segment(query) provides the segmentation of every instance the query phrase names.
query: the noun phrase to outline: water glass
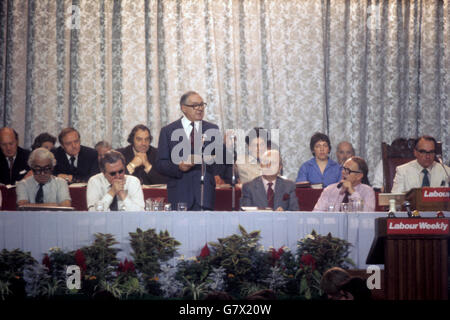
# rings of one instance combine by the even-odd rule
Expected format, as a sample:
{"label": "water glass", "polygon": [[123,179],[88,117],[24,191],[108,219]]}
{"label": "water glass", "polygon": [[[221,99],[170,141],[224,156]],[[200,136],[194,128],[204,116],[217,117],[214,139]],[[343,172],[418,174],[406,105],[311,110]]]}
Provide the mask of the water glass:
{"label": "water glass", "polygon": [[172,209],[171,203],[168,203],[164,205],[164,211],[171,211]]}
{"label": "water glass", "polygon": [[153,201],[153,211],[163,211],[164,209],[164,202],[161,200],[157,200],[157,199]]}
{"label": "water glass", "polygon": [[328,207],[327,211],[330,212],[334,212],[335,211],[335,207],[334,204],[330,204]]}
{"label": "water glass", "polygon": [[353,213],[354,212],[359,212],[363,211],[363,200],[359,199],[361,200],[354,200],[351,202],[352,208],[351,207]]}
{"label": "water glass", "polygon": [[187,211],[187,203],[183,202],[181,202],[177,204],[177,211]]}
{"label": "water glass", "polygon": [[349,212],[349,203],[341,203],[340,206],[340,212],[345,212],[345,213]]}
{"label": "water glass", "polygon": [[148,198],[147,200],[146,198],[145,205],[145,210],[148,211],[153,211],[153,200],[152,198]]}
{"label": "water glass", "polygon": [[100,212],[104,211],[104,206],[103,202],[99,201],[95,204],[95,210]]}

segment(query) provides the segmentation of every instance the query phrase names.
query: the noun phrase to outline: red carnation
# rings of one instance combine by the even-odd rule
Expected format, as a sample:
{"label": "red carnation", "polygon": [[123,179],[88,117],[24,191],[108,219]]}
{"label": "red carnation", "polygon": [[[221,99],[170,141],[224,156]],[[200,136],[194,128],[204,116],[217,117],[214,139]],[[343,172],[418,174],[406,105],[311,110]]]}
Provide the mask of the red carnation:
{"label": "red carnation", "polygon": [[273,249],[275,248],[271,248],[270,252],[271,250],[272,259],[276,260],[275,261],[280,259],[282,255],[284,252],[284,251],[281,246],[278,250]]}
{"label": "red carnation", "polygon": [[311,267],[313,271],[315,270],[316,266],[316,261],[311,254],[304,254],[306,255],[302,255],[301,260],[300,267],[309,266]]}
{"label": "red carnation", "polygon": [[43,266],[44,264],[50,271],[51,263],[49,256],[46,253],[42,261]]}
{"label": "red carnation", "polygon": [[210,255],[210,251],[206,243],[205,245],[202,249],[199,257],[204,258],[208,257]]}
{"label": "red carnation", "polygon": [[118,271],[121,272],[125,273],[129,272],[133,272],[135,271],[135,267],[133,262],[132,261],[128,261],[126,257],[124,261],[125,262],[120,262],[118,267]]}
{"label": "red carnation", "polygon": [[85,272],[87,268],[85,263],[86,261],[86,259],[82,250],[78,249],[75,254],[75,259],[76,263],[80,268],[83,272]]}

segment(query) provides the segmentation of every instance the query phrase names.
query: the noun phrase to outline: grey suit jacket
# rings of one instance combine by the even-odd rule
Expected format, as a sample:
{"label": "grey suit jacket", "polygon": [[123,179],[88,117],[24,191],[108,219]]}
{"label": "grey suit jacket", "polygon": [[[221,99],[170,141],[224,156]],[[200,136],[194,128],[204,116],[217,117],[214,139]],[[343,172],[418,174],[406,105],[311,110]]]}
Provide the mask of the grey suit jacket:
{"label": "grey suit jacket", "polygon": [[[275,211],[278,207],[282,207],[284,211],[299,211],[298,199],[295,192],[296,188],[295,183],[292,181],[277,177],[274,193],[274,207]],[[242,185],[242,195],[240,201],[240,207],[245,206],[268,207],[267,194],[261,176],[260,176]]]}

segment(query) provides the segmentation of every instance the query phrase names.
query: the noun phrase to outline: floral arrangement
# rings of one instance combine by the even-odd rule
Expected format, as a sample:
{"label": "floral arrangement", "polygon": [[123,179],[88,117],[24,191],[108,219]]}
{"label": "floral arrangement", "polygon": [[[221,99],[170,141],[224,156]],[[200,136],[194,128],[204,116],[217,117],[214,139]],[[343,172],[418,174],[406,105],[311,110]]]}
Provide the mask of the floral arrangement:
{"label": "floral arrangement", "polygon": [[[177,240],[171,237],[167,231],[157,233],[154,229],[143,231],[139,229],[131,233],[132,260],[127,258],[123,261],[117,260],[116,240],[109,234],[96,233],[92,244],[70,252],[64,252],[58,248],[51,248],[40,264],[28,254],[17,249],[13,251],[2,250],[0,254],[0,296],[2,300],[28,296],[35,299],[64,298],[76,295],[89,298],[128,299],[203,299],[210,293],[225,292],[236,299],[241,299],[261,290],[269,290],[284,299],[320,299],[322,294],[320,290],[320,280],[324,271],[333,266],[347,268],[355,264],[348,258],[350,245],[347,241],[327,235],[319,235],[313,230],[311,234],[300,240],[295,255],[286,247],[264,249],[259,243],[260,231],[247,232],[243,227],[239,226],[239,233],[205,244],[196,257],[191,258],[177,257],[177,248],[180,244]],[[77,265],[81,273],[81,289],[68,289],[66,282],[66,270],[68,265]]]}

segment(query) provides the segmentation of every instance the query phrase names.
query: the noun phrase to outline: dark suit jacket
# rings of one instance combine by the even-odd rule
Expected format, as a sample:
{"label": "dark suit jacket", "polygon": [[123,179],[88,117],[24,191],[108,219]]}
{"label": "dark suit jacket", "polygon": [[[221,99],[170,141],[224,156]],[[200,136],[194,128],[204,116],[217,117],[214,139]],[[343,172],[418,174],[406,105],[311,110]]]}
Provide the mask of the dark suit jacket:
{"label": "dark suit jacket", "polygon": [[[157,170],[168,177],[167,187],[168,199],[174,209],[179,202],[186,202],[189,210],[199,210],[201,202],[201,164],[196,165],[188,171],[184,172],[179,169],[178,164],[174,163],[171,158],[172,150],[176,148],[174,152],[178,154],[182,157],[185,156],[181,149],[181,141],[189,143],[189,137],[186,136],[180,119],[162,128],[160,132],[157,158],[156,165]],[[204,181],[204,209],[209,210],[214,210],[215,194],[215,181],[214,177],[222,165],[213,163],[206,166]],[[218,129],[217,125],[210,123],[206,121],[202,121],[202,134],[209,129]],[[172,133],[179,128],[180,135],[175,142],[171,140]],[[210,143],[214,142],[214,138],[211,138],[212,141],[204,141],[205,150]]]}
{"label": "dark suit jacket", "polygon": [[27,163],[29,155],[30,155],[30,151],[24,149],[20,147],[18,147],[16,156],[15,160],[13,164],[13,169],[12,178],[11,180],[8,162],[0,148],[0,183],[15,185],[16,181],[20,181],[30,169]]}
{"label": "dark suit jacket", "polygon": [[[161,175],[156,169],[155,166],[157,155],[157,149],[151,146],[150,147],[146,154],[149,162],[153,166],[148,173],[146,173],[143,166],[138,167],[134,170],[133,175],[139,179],[141,183],[145,185],[160,184],[166,184],[168,180],[166,176]],[[116,150],[123,154],[126,160],[126,165],[132,161],[135,157],[132,145]],[[128,169],[126,169],[128,175],[129,174]]]}
{"label": "dark suit jacket", "polygon": [[[274,193],[274,207],[275,211],[278,207],[282,207],[284,211],[299,211],[298,199],[295,192],[296,186],[294,182],[277,176]],[[268,207],[267,194],[261,176],[259,176],[251,181],[243,184],[242,191],[242,195],[240,201],[240,207],[245,206]]]}
{"label": "dark suit jacket", "polygon": [[89,147],[82,146],[78,155],[78,161],[76,170],[73,172],[70,167],[70,163],[63,148],[60,145],[54,152],[55,158],[57,162],[53,172],[56,177],[59,174],[66,174],[73,175],[73,179],[72,182],[87,182],[90,177],[100,172],[99,168],[97,151]]}

